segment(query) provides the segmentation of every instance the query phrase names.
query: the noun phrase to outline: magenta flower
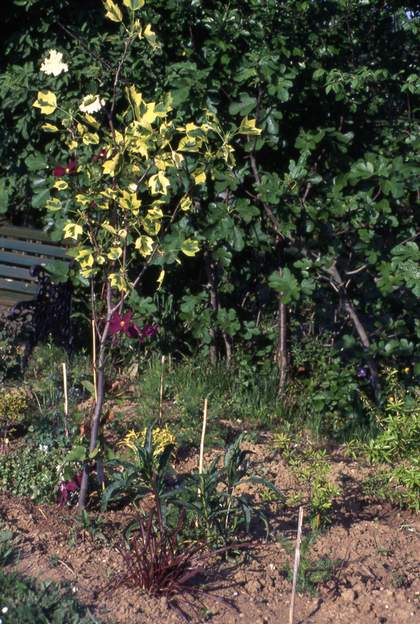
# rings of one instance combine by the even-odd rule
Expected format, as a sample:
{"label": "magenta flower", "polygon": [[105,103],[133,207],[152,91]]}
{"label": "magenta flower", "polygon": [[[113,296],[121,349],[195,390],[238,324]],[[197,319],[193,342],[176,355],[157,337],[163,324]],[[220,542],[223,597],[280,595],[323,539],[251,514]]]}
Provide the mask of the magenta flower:
{"label": "magenta flower", "polygon": [[133,311],[127,311],[127,314],[121,315],[117,312],[114,313],[111,319],[109,329],[109,335],[112,336],[116,334],[122,333],[126,334],[129,338],[137,338],[143,343],[145,338],[152,338],[157,334],[159,329],[157,325],[147,325],[141,328],[132,320]]}
{"label": "magenta flower", "polygon": [[135,337],[140,332],[140,328],[132,321],[132,311],[128,311],[125,315],[121,315],[117,312],[114,313],[111,319],[109,329],[109,333],[111,336],[120,333],[124,333],[130,337]]}
{"label": "magenta flower", "polygon": [[59,488],[59,495],[58,504],[62,506],[63,505],[67,504],[67,503],[74,493],[79,491],[80,489],[82,478],[82,472],[74,476],[72,480],[66,481],[61,482]]}
{"label": "magenta flower", "polygon": [[53,170],[53,176],[56,177],[63,177],[63,176],[71,174],[75,174],[77,170],[77,161],[73,159],[69,160],[66,166],[56,166]]}

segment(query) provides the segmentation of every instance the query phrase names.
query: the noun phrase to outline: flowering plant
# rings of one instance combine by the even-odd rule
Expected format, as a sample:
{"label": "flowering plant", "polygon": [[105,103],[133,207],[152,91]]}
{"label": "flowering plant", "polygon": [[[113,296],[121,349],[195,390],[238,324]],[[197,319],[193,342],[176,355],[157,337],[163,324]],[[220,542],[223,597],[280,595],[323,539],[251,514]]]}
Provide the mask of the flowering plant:
{"label": "flowering plant", "polygon": [[[240,126],[225,133],[212,111],[203,111],[201,122],[178,125],[173,113],[170,94],[159,102],[149,100],[132,84],[121,87],[121,73],[134,41],[142,38],[153,48],[160,46],[150,24],[142,24],[136,15],[144,3],[140,0],[123,0],[122,5],[110,0],[105,0],[106,18],[120,26],[125,40],[123,53],[115,69],[112,93],[84,94],[77,106],[49,89],[40,90],[34,105],[49,120],[41,127],[48,132],[59,133],[67,152],[68,164],[54,166],[52,180],[52,195],[45,205],[64,239],[74,242],[70,253],[75,259],[79,280],[90,287],[92,312],[99,344],[96,366],[97,376],[97,400],[91,428],[90,455],[97,450],[100,419],[104,398],[104,368],[109,336],[122,332],[130,336],[149,337],[156,330],[149,327],[142,332],[122,311],[127,295],[139,286],[148,266],[158,266],[156,286],[160,288],[165,275],[164,264],[196,255],[200,249],[200,242],[189,217],[195,210],[194,196],[210,178],[233,167],[235,161],[231,140],[236,135],[259,135],[255,120],[244,118]],[[58,54],[51,50],[41,67],[45,74],[55,76],[72,68]],[[85,504],[89,466],[86,462],[80,492],[80,507]]]}

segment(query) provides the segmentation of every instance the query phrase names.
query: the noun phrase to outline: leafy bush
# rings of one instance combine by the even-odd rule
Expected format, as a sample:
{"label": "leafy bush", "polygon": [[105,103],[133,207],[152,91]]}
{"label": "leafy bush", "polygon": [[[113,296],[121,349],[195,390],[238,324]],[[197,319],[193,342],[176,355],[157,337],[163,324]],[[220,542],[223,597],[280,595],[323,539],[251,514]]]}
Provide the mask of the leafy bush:
{"label": "leafy bush", "polygon": [[179,491],[174,491],[174,497],[169,500],[186,511],[190,534],[196,539],[203,539],[213,546],[224,546],[238,540],[241,535],[249,534],[252,520],[258,520],[264,524],[267,534],[269,528],[263,505],[256,502],[254,494],[243,492],[244,485],[263,486],[281,497],[279,492],[272,483],[251,473],[248,461],[248,456],[251,452],[242,449],[241,444],[245,439],[242,433],[227,449],[220,463],[220,458],[215,458],[207,469],[200,473],[191,474],[185,481]]}
{"label": "leafy bush", "polygon": [[0,391],[0,432],[6,434],[23,423],[27,414],[28,402],[27,393],[21,388],[5,388]]}
{"label": "leafy bush", "polygon": [[0,570],[0,591],[2,612],[1,619],[3,624],[35,624],[50,624],[54,623],[67,624],[91,624],[98,621],[93,617],[88,608],[84,607],[75,599],[69,587],[60,585],[50,582],[38,583],[31,579],[14,574],[6,574]]}
{"label": "leafy bush", "polygon": [[64,453],[62,449],[50,448],[42,447],[28,446],[0,456],[0,488],[18,496],[27,496],[37,503],[44,503],[57,501],[61,467]]}

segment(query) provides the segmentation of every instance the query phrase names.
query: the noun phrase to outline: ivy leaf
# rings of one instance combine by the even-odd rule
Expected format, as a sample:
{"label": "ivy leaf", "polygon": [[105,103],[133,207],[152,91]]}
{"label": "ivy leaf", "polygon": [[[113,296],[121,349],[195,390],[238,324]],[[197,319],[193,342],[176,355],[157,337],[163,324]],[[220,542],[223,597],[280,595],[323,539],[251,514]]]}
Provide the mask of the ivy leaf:
{"label": "ivy leaf", "polygon": [[111,0],[105,0],[104,4],[107,11],[105,15],[106,17],[112,21],[116,22],[120,22],[123,20],[123,16],[121,11],[117,4],[116,4]]}
{"label": "ivy leaf", "polygon": [[57,101],[56,97],[54,93],[50,91],[39,91],[37,95],[37,99],[32,106],[40,109],[42,114],[48,115],[54,113],[57,107]]}
{"label": "ivy leaf", "polygon": [[199,252],[200,248],[199,244],[197,240],[190,239],[186,239],[183,243],[181,247],[181,251],[186,255],[190,257],[194,256]]}

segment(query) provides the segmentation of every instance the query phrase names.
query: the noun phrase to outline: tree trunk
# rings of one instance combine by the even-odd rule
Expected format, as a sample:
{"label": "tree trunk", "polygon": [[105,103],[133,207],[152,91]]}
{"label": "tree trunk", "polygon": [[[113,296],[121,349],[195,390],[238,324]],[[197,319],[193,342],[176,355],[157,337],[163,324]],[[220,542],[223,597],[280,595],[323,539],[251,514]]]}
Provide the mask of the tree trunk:
{"label": "tree trunk", "polygon": [[[344,308],[350,319],[362,345],[364,350],[368,352],[371,345],[368,334],[356,309],[348,294],[340,274],[335,265],[334,265],[327,271],[331,277],[334,283],[339,292],[343,302]],[[377,399],[379,395],[378,370],[375,361],[368,353],[367,362],[371,377],[371,382]]]}
{"label": "tree trunk", "polygon": [[[219,307],[218,294],[216,280],[214,263],[209,252],[205,252],[205,264],[208,283],[207,284],[211,308],[216,316]],[[211,338],[210,353],[209,351],[211,365],[215,365],[217,362],[217,332],[212,325],[209,330]]]}
{"label": "tree trunk", "polygon": [[287,306],[281,301],[281,297],[279,297],[278,316],[278,339],[276,355],[276,360],[279,372],[278,396],[281,396],[284,392],[286,387],[288,374],[288,361],[287,338]]}

